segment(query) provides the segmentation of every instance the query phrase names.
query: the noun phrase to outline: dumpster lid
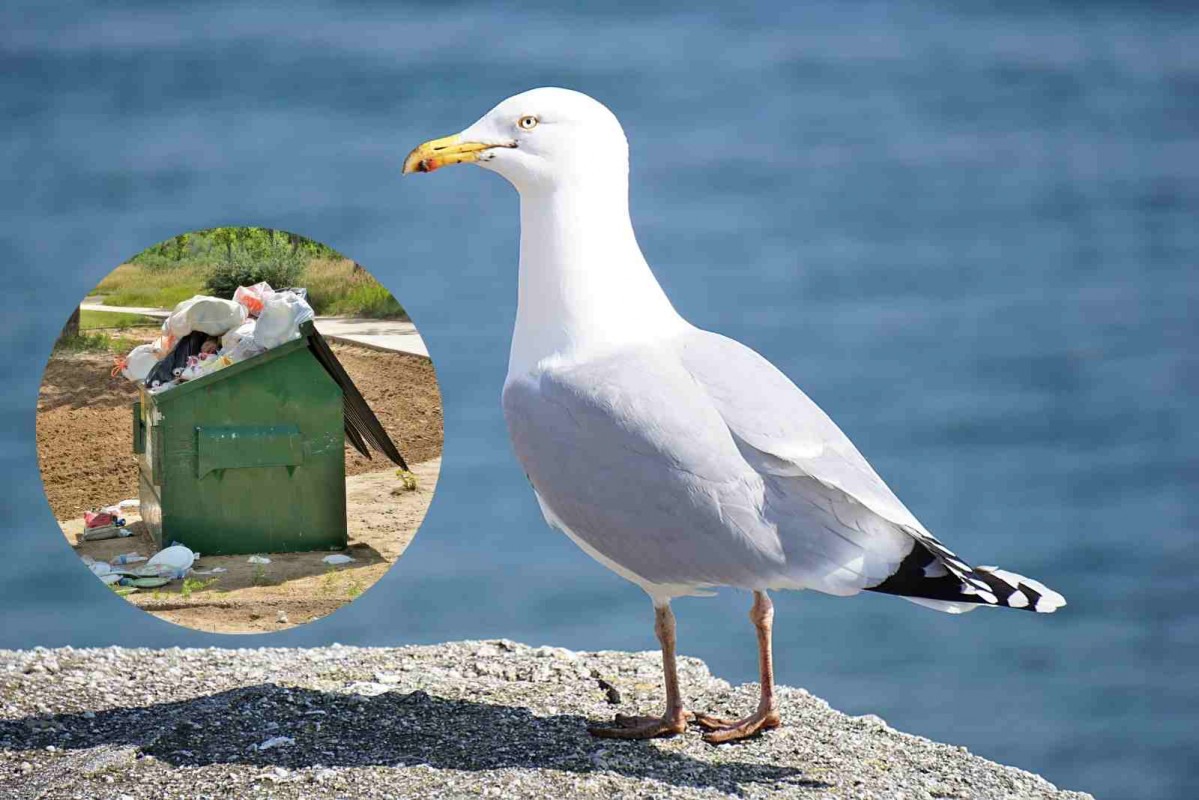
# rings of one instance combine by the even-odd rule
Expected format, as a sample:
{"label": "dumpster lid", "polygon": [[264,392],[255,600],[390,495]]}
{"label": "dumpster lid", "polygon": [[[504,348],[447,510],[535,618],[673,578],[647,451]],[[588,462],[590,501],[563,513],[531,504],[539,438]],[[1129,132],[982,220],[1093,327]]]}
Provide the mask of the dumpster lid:
{"label": "dumpster lid", "polygon": [[343,404],[345,423],[345,431],[347,438],[364,457],[371,458],[366,444],[381,452],[402,469],[407,470],[408,466],[399,451],[342,366],[334,353],[312,322],[303,322],[300,328],[301,333],[306,339],[310,350],[332,378],[343,389]]}

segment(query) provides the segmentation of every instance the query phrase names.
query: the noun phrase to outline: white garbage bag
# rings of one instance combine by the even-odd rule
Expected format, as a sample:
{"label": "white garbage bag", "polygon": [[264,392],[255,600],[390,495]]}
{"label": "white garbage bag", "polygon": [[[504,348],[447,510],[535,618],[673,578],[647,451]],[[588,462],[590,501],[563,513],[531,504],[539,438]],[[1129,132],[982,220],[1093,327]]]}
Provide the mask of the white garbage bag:
{"label": "white garbage bag", "polygon": [[251,317],[257,317],[262,310],[265,302],[274,292],[270,284],[264,281],[250,286],[239,286],[232,299],[244,306]]}
{"label": "white garbage bag", "polygon": [[265,302],[254,331],[254,341],[263,348],[270,349],[300,337],[299,327],[302,323],[313,319],[315,315],[310,305],[296,293],[291,291],[274,292]]}
{"label": "white garbage bag", "polygon": [[125,358],[121,373],[128,381],[144,381],[146,377],[159,359],[154,344],[144,344],[133,348]]}
{"label": "white garbage bag", "polygon": [[256,320],[251,318],[246,320],[243,324],[226,332],[221,338],[221,351],[224,352],[232,350],[242,341],[248,339],[252,341],[254,331],[256,324]]}
{"label": "white garbage bag", "polygon": [[229,349],[223,349],[220,353],[221,357],[227,358],[234,363],[240,362],[264,352],[265,348],[258,344],[251,336],[244,338],[233,347]]}
{"label": "white garbage bag", "polygon": [[213,336],[221,336],[231,329],[239,327],[246,320],[247,312],[244,306],[231,300],[201,295],[197,295],[176,305],[164,328],[172,336],[179,339],[195,331],[201,331]]}

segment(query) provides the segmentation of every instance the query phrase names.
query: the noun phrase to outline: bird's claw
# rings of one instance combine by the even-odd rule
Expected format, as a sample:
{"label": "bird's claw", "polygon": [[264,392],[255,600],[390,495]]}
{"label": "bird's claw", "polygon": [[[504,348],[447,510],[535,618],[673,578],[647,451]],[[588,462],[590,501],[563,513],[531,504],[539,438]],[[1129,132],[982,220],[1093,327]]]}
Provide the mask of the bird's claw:
{"label": "bird's claw", "polygon": [[764,711],[760,710],[740,720],[732,721],[722,718],[700,713],[692,715],[692,722],[708,732],[703,735],[704,742],[715,744],[739,740],[751,737],[763,731],[776,728],[782,724],[777,711],[772,710]]}
{"label": "bird's claw", "polygon": [[591,735],[602,738],[629,739],[645,739],[675,735],[686,731],[687,715],[665,715],[661,717],[637,716],[629,716],[617,714],[611,724],[593,724],[588,726],[588,731]]}

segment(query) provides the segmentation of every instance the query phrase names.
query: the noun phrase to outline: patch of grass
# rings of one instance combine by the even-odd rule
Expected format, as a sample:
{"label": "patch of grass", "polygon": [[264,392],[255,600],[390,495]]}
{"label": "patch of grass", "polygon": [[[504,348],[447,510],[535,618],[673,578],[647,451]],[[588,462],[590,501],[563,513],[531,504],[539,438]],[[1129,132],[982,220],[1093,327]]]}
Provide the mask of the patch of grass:
{"label": "patch of grass", "polygon": [[314,259],[306,265],[299,284],[308,289],[308,301],[318,315],[335,315],[395,319],[409,319],[401,304],[365,269],[355,270],[354,262],[349,260]]}
{"label": "patch of grass", "polygon": [[408,319],[405,309],[383,286],[375,284],[352,287],[345,295],[335,300],[325,313],[332,315],[375,318],[380,319]]}
{"label": "patch of grass", "polygon": [[265,585],[267,581],[264,565],[262,564],[255,564],[252,573],[252,583],[255,585]]}
{"label": "patch of grass", "polygon": [[59,337],[54,346],[54,353],[108,353],[124,355],[140,343],[137,340],[121,336],[110,336],[102,332],[89,333],[81,332],[78,336],[66,337]]}
{"label": "patch of grass", "polygon": [[363,586],[356,580],[351,582],[351,583],[347,590],[347,595],[350,600],[354,600],[363,593]]}
{"label": "patch of grass", "polygon": [[93,294],[103,296],[105,305],[145,307],[170,309],[179,302],[203,292],[204,281],[209,269],[208,265],[189,263],[169,268],[152,267],[138,263],[127,263],[119,266],[106,276],[93,290]]}
{"label": "patch of grass", "polygon": [[331,565],[326,567],[325,572],[320,581],[320,592],[324,595],[331,595],[335,592],[337,583],[340,582],[338,576],[341,571],[336,567]]}
{"label": "patch of grass", "polygon": [[253,237],[228,248],[212,244],[211,236],[191,235],[180,260],[150,248],[130,262],[118,266],[95,287],[92,294],[102,296],[106,305],[147,307],[168,309],[197,294],[212,294],[230,298],[237,285],[250,285],[264,279],[277,289],[292,285],[308,288],[308,300],[317,314],[408,320],[404,307],[366,270],[314,243],[294,248],[280,233],[269,241]]}
{"label": "patch of grass", "polygon": [[80,330],[111,329],[126,330],[134,328],[157,328],[161,327],[161,322],[153,318],[141,315],[116,312],[102,312],[86,310],[82,310],[80,316]]}

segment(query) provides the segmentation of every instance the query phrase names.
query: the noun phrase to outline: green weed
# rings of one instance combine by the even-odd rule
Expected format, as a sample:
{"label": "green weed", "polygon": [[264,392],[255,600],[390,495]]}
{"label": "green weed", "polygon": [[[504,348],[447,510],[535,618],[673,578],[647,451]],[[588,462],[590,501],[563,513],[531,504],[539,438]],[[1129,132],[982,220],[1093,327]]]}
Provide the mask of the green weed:
{"label": "green weed", "polygon": [[193,592],[202,590],[218,582],[219,577],[214,577],[206,580],[202,580],[194,578],[184,578],[180,591],[180,595],[185,599],[189,599]]}

